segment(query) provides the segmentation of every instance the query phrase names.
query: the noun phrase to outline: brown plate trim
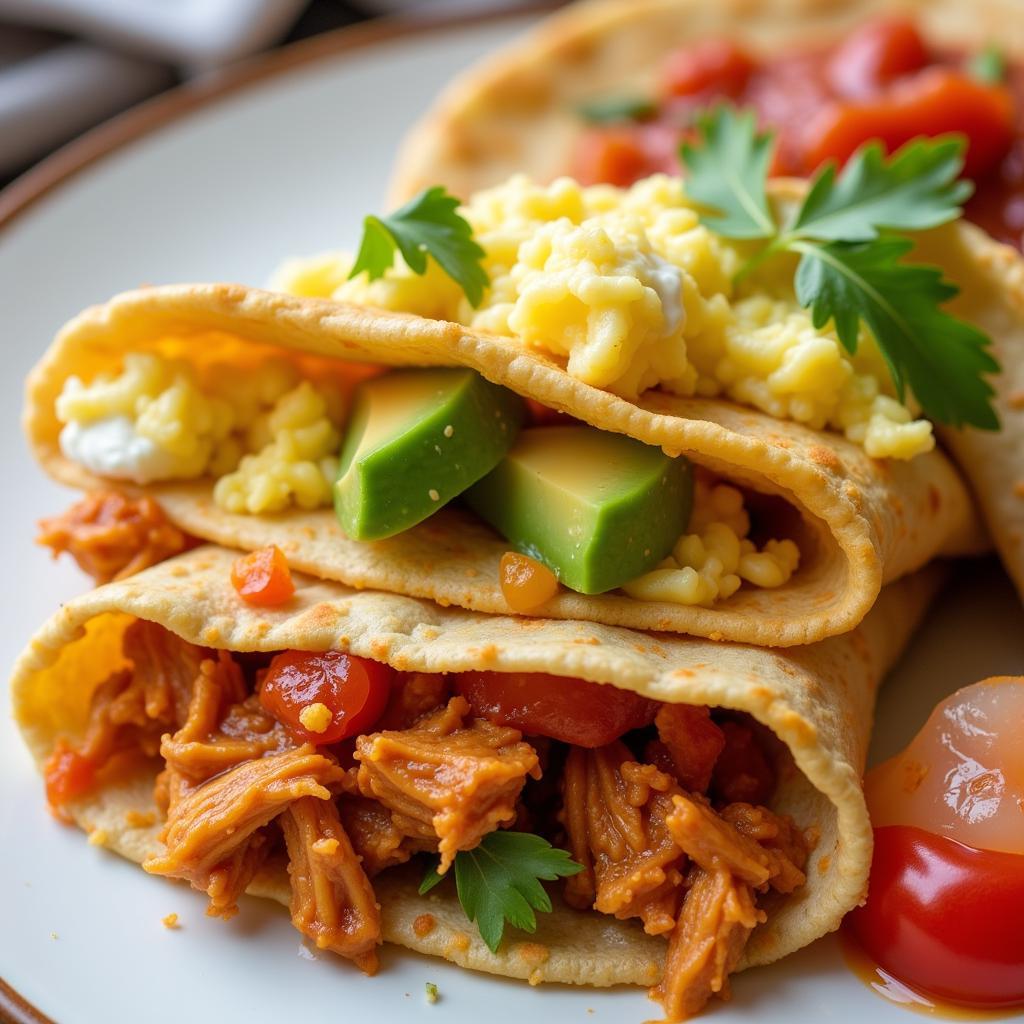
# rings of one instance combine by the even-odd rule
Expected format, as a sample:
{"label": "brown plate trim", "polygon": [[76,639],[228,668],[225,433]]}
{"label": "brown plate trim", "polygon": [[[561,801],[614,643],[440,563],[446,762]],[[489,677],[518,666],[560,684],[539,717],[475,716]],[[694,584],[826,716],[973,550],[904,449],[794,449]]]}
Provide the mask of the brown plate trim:
{"label": "brown plate trim", "polygon": [[39,200],[83,170],[99,162],[125,146],[193,112],[254,83],[280,75],[292,69],[412,35],[443,32],[551,10],[555,0],[535,0],[525,6],[476,14],[438,17],[389,17],[349,26],[300,41],[273,52],[243,60],[197,83],[184,84],[143,102],[105,122],[55,151],[0,191],[0,231]]}
{"label": "brown plate trim", "polygon": [[0,977],[0,1021],[4,1024],[55,1024],[52,1020],[38,1010],[22,997]]}
{"label": "brown plate trim", "polygon": [[[349,26],[288,45],[282,49],[244,60],[198,84],[184,84],[138,105],[91,130],[56,151],[0,191],[0,231],[9,227],[18,217],[51,192],[134,141],[254,83],[280,76],[292,69],[415,34],[438,33],[524,15],[549,12],[555,0],[541,1],[512,9],[459,16],[432,18],[391,17]],[[0,1024],[56,1024],[52,1019],[43,1014],[0,977]]]}

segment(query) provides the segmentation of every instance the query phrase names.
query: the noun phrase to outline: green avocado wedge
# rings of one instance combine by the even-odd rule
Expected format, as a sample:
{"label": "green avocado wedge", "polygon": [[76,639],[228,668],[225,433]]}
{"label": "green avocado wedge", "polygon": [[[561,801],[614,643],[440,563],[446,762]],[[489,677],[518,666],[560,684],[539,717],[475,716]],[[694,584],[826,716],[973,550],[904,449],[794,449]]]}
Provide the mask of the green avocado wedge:
{"label": "green avocado wedge", "polygon": [[667,457],[661,450],[630,438],[583,425],[527,428],[494,470],[465,494],[466,502],[520,551],[548,565],[566,587],[590,595],[613,589],[653,568],[668,554],[689,523],[693,493],[692,467],[687,459]]}
{"label": "green avocado wedge", "polygon": [[333,489],[336,515],[346,534],[354,539],[373,540],[390,537],[418,524],[492,470],[513,444],[524,416],[524,403],[518,395],[491,383],[470,369],[400,369],[365,381],[357,387],[339,458],[339,473]]}

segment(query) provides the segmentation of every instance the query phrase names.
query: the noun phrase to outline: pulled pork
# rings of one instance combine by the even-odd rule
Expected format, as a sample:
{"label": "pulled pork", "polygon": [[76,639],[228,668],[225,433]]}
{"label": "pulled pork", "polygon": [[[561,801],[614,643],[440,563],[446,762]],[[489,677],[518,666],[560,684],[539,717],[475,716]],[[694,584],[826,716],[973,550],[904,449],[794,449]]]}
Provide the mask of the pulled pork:
{"label": "pulled pork", "polygon": [[453,697],[446,706],[421,719],[409,729],[375,733],[357,738],[355,757],[360,763],[357,779],[361,795],[376,800],[390,810],[395,828],[413,839],[436,845],[441,857],[439,873],[446,872],[458,851],[474,848],[485,834],[516,819],[516,802],[528,776],[540,777],[537,754],[516,729],[497,726],[479,718],[466,723],[470,704],[462,697]]}
{"label": "pulled pork", "polygon": [[[236,857],[252,867],[258,867],[258,858],[248,855],[249,838],[303,796],[326,801],[331,798],[330,786],[339,784],[344,774],[334,761],[308,744],[242,763],[194,789],[181,791],[171,802],[166,825],[161,836],[167,848],[162,855],[150,858],[142,865],[147,872],[186,879],[196,888],[209,893],[222,871],[232,871]],[[228,916],[237,909],[232,902],[211,903],[210,913]]]}
{"label": "pulled pork", "polygon": [[728,975],[735,969],[752,929],[767,916],[755,906],[755,891],[765,891],[769,886],[786,893],[805,881],[806,843],[791,823],[764,809],[736,804],[717,813],[702,799],[675,794],[672,799],[673,809],[665,821],[669,832],[693,864],[676,926],[670,937],[663,979],[650,993],[664,1005],[667,1019],[677,1022],[698,1012],[713,995],[728,995]]}
{"label": "pulled pork", "polygon": [[51,548],[55,558],[63,552],[70,553],[83,571],[100,583],[125,578],[183,551],[192,544],[191,539],[169,522],[158,504],[152,498],[130,499],[116,492],[96,492],[88,495],[61,514],[40,521],[37,543]]}
{"label": "pulled pork", "polygon": [[[320,947],[352,960],[368,974],[377,971],[382,919],[370,878],[420,852],[439,852],[442,874],[460,851],[473,849],[493,830],[511,825],[551,835],[557,817],[565,831],[565,844],[583,870],[565,880],[565,899],[571,906],[641,921],[646,932],[668,940],[663,980],[650,993],[664,1004],[667,1020],[679,1021],[698,1011],[714,995],[724,996],[751,932],[766,916],[761,897],[792,892],[804,883],[808,843],[792,822],[758,805],[774,785],[774,772],[756,726],[696,707],[661,705],[653,721],[657,736],[633,731],[642,760],[621,739],[593,749],[534,736],[528,744],[519,730],[472,717],[468,701],[453,694],[452,677],[417,672],[396,677],[376,732],[316,746],[264,707],[258,694],[268,671],[265,659],[203,650],[150,623],[137,621],[123,634],[124,661],[94,693],[89,725],[78,749],[61,739],[53,759],[90,783],[121,751],[163,758],[155,798],[167,817],[161,835],[165,849],[143,865],[151,873],[187,880],[209,897],[208,913],[227,918],[237,912],[239,899],[265,866],[287,853],[292,924]],[[81,791],[66,780],[52,789],[70,800]],[[727,793],[758,798],[728,800]]]}
{"label": "pulled pork", "polygon": [[679,886],[683,878],[683,853],[668,831],[665,818],[673,810],[672,796],[681,792],[674,779],[651,765],[638,764],[621,741],[597,749],[570,748],[563,777],[564,810],[563,818],[573,859],[584,866],[584,870],[566,881],[565,898],[570,905],[583,909],[592,907],[621,919],[638,916],[649,934],[664,934],[674,928]]}
{"label": "pulled pork", "polygon": [[314,940],[317,946],[353,960],[366,974],[375,974],[379,966],[376,949],[381,940],[379,907],[371,884],[340,821],[334,801],[305,797],[290,804],[280,819],[289,857],[289,874],[291,881],[291,919],[297,929]]}

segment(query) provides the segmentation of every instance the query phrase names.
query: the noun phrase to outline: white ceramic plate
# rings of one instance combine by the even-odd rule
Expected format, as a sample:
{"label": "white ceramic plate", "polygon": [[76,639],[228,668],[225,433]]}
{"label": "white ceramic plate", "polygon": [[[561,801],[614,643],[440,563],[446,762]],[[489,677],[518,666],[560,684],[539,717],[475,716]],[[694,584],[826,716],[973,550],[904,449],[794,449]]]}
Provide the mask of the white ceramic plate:
{"label": "white ceramic plate", "polygon": [[[36,627],[87,581],[65,561],[54,564],[32,542],[34,520],[65,505],[70,495],[45,481],[25,451],[18,422],[23,377],[63,321],[86,305],[140,283],[216,279],[260,283],[282,256],[354,243],[360,216],[379,205],[396,142],[450,74],[523,27],[522,19],[396,37],[340,51],[334,43],[315,43],[301,60],[286,56],[279,69],[154,129],[53,186],[0,230],[0,323],[4,356],[0,403],[3,480],[0,514],[4,603],[0,626],[1,660],[8,666]],[[303,945],[279,907],[249,900],[230,924],[204,917],[204,899],[184,887],[153,879],[56,823],[45,811],[40,783],[7,714],[0,716],[0,978],[60,1024],[288,1021],[293,1014],[308,1020],[443,1021],[447,1024],[598,1021],[635,1024],[659,1014],[639,990],[598,991],[555,986],[537,988],[478,975],[401,951],[386,949],[381,974],[370,980],[332,956],[316,956]],[[962,568],[882,696],[876,751],[893,753],[913,731],[939,696],[988,674],[1024,672],[1024,634],[1019,603],[998,566],[984,562]],[[773,966],[737,978],[732,1002],[709,1010],[714,1022],[907,1022],[907,1014],[876,996],[849,972],[833,937]],[[108,145],[110,133],[38,173],[34,187]],[[425,1005],[424,982],[438,983],[441,1001]],[[160,918],[177,911],[182,928],[168,932]],[[111,135],[131,135],[131,121]]]}

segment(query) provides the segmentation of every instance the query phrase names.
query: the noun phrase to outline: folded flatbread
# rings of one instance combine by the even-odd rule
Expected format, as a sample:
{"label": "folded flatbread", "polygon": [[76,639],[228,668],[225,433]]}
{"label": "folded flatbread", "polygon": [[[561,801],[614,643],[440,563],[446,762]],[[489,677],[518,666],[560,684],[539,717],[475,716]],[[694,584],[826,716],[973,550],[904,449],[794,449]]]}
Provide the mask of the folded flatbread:
{"label": "folded flatbread", "polygon": [[[443,184],[460,197],[500,183],[512,173],[525,173],[543,182],[568,172],[576,143],[586,124],[577,113],[580,104],[600,96],[653,95],[658,72],[668,54],[706,36],[732,38],[755,54],[777,55],[831,45],[868,19],[906,13],[913,18],[926,39],[940,51],[967,52],[996,44],[1010,59],[1024,59],[1024,26],[1015,0],[903,0],[895,5],[885,0],[822,3],[818,0],[768,0],[754,5],[738,0],[704,3],[699,0],[594,0],[573,4],[453,80],[410,133],[396,163],[389,197],[395,206],[428,185]],[[972,319],[987,306],[984,318],[1002,374],[993,380],[1002,430],[998,433],[938,428],[938,433],[971,485],[998,550],[1020,593],[1024,595],[1024,323],[1024,266],[1016,253],[966,229],[954,235],[940,235],[920,253],[927,260],[942,265],[950,279],[961,282],[963,270],[980,290],[961,299],[959,315]]]}
{"label": "folded flatbread", "polygon": [[[81,744],[90,722],[90,706],[116,686],[131,688],[130,674],[155,653],[162,674],[175,674],[168,644],[193,644],[235,652],[338,649],[390,664],[403,672],[526,671],[578,677],[671,704],[705,705],[750,716],[778,737],[777,783],[770,810],[791,817],[812,845],[803,886],[768,901],[768,920],[752,932],[741,965],[768,964],[831,930],[864,895],[873,839],[860,784],[877,684],[901,652],[942,576],[936,567],[889,586],[859,628],[841,637],[784,652],[670,636],[657,637],[598,624],[488,616],[405,597],[347,588],[339,584],[298,576],[295,598],[280,609],[255,609],[240,602],[228,578],[236,553],[207,545],[123,581],[102,586],[67,603],[34,637],[13,670],[14,709],[25,740],[41,768],[59,744]],[[664,960],[665,939],[645,934],[637,922],[557,905],[551,914],[541,914],[537,934],[508,933],[497,954],[490,953],[465,918],[449,886],[419,897],[415,887],[421,873],[387,869],[373,879],[385,940],[449,959],[465,967],[518,978],[596,985],[656,983]],[[162,855],[162,812],[154,796],[154,781],[163,764],[161,756],[132,760],[125,761],[92,791],[64,802],[63,812],[101,844],[138,863]],[[270,858],[249,880],[248,891],[289,903],[292,894],[283,859]],[[183,757],[207,746],[178,742],[199,735],[192,704],[182,734],[162,737]],[[145,647],[126,659],[123,637],[139,623],[150,624]],[[128,697],[120,697],[118,721],[129,721]],[[434,919],[429,929],[413,923],[426,912]]]}
{"label": "folded flatbread", "polygon": [[[241,367],[267,350],[299,358],[327,359],[358,380],[367,366],[468,366],[494,382],[607,431],[625,434],[705,467],[725,481],[777,500],[788,533],[801,547],[801,568],[778,589],[742,589],[727,601],[706,607],[637,600],[619,592],[585,595],[563,590],[536,611],[541,615],[775,646],[809,643],[853,629],[872,605],[882,585],[920,568],[936,556],[975,552],[986,544],[964,485],[944,455],[936,450],[907,461],[873,460],[862,448],[831,432],[818,431],[718,400],[680,397],[652,390],[634,402],[579,382],[554,360],[509,339],[442,321],[228,285],[181,285],[128,292],[69,321],[28,380],[25,427],[36,458],[55,480],[87,490],[110,485],[61,454],[55,402],[69,376],[91,379],[98,373],[118,369],[126,353],[156,351],[200,364],[207,359]],[[499,561],[509,545],[469,514],[451,505],[410,530],[383,541],[361,542],[346,538],[330,509],[259,516],[227,513],[212,500],[213,481],[208,479],[119,488],[156,498],[174,524],[198,538],[247,549],[277,543],[293,568],[352,586],[384,590],[491,613],[509,612],[499,584]],[[966,303],[976,291],[989,299],[999,269],[980,261],[961,276]],[[970,308],[980,321],[1001,326],[999,306]]]}
{"label": "folded flatbread", "polygon": [[958,52],[981,49],[994,43],[1007,55],[1024,55],[1024,32],[1016,0],[898,0],[846,0],[837,3],[820,0],[716,0],[715,4],[694,0],[585,0],[573,3],[453,79],[407,137],[396,160],[390,191],[391,205],[399,204],[426,187],[442,183],[461,198],[501,182],[516,172],[545,182],[568,172],[571,156],[585,124],[577,112],[580,105],[601,96],[652,96],[665,58],[687,43],[709,37],[734,39],[751,52],[772,57],[829,46],[872,17],[908,14],[937,49]]}

